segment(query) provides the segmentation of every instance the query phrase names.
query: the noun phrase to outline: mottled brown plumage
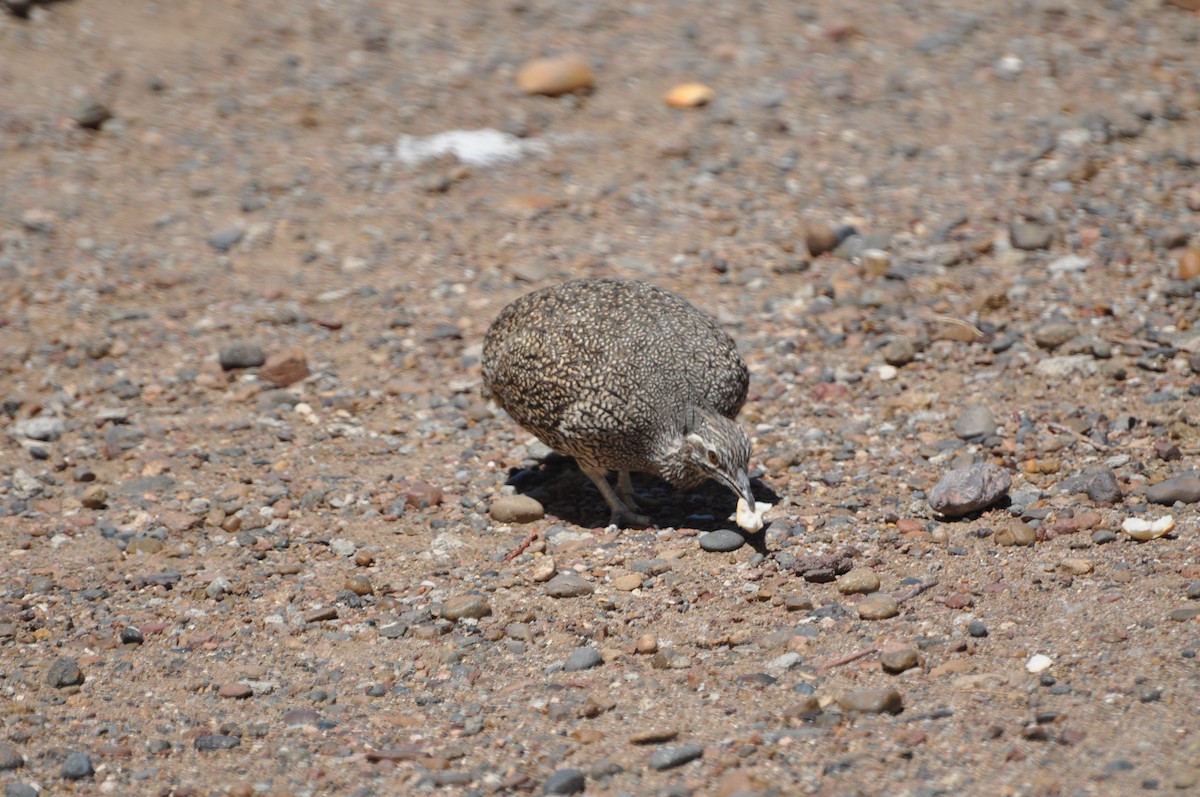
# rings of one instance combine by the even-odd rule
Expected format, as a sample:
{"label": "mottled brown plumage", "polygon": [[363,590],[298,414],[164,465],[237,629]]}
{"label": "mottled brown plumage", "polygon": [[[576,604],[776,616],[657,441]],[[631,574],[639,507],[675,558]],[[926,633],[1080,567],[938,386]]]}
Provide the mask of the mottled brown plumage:
{"label": "mottled brown plumage", "polygon": [[[484,345],[482,366],[485,390],[523,427],[558,452],[573,456],[600,489],[613,511],[612,521],[619,525],[651,525],[649,519],[630,511],[629,503],[636,507],[628,477],[630,470],[654,474],[679,487],[693,487],[712,476],[754,506],[747,473],[750,445],[744,430],[732,421],[746,401],[749,373],[730,336],[709,316],[676,295],[641,281],[579,280],[535,291],[506,306],[488,331]],[[615,493],[605,477],[608,470],[618,471],[618,488]]]}

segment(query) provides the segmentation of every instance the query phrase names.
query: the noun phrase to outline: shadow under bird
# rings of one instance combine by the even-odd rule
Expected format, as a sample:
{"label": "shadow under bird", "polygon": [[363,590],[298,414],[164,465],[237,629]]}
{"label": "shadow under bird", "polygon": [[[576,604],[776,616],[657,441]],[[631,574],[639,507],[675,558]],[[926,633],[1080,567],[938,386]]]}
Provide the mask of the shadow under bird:
{"label": "shadow under bird", "polygon": [[[749,372],[732,339],[713,318],[675,294],[641,281],[600,279],[571,281],[529,293],[507,306],[494,321],[485,338],[482,361],[484,390],[521,426],[556,451],[572,456],[595,484],[612,510],[611,524],[646,528],[654,523],[641,512],[628,475],[633,471],[653,474],[680,488],[692,488],[711,478],[728,487],[738,498],[737,523],[748,532],[760,531],[766,505],[756,505],[748,475],[750,440],[735,418],[747,398]],[[617,472],[615,489],[607,479],[608,470]]]}

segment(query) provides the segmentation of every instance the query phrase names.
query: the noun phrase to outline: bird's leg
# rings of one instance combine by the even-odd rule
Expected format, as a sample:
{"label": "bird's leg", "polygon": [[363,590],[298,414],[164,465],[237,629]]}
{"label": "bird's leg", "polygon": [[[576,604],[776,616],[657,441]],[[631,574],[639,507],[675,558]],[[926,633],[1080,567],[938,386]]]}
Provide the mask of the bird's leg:
{"label": "bird's leg", "polygon": [[634,490],[631,480],[629,471],[625,470],[620,470],[618,474],[616,489],[617,494],[623,503],[628,507],[634,510],[642,510],[643,508]]}
{"label": "bird's leg", "polygon": [[654,525],[651,519],[632,510],[624,503],[608,482],[605,470],[594,470],[583,468],[583,472],[590,478],[599,490],[612,511],[610,523],[619,527],[649,528]]}

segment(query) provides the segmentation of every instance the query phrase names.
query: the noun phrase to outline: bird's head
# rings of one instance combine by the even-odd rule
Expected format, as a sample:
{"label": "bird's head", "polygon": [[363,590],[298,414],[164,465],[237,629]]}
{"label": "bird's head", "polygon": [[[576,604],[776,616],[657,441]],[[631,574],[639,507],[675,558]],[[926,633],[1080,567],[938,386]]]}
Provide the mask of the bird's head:
{"label": "bird's head", "polygon": [[695,486],[710,478],[728,487],[737,497],[745,499],[750,507],[755,507],[755,500],[751,489],[748,472],[750,452],[750,440],[743,428],[734,421],[717,413],[702,408],[689,411],[684,426],[681,444],[669,455],[670,466],[663,469],[663,477],[677,486],[686,487]]}

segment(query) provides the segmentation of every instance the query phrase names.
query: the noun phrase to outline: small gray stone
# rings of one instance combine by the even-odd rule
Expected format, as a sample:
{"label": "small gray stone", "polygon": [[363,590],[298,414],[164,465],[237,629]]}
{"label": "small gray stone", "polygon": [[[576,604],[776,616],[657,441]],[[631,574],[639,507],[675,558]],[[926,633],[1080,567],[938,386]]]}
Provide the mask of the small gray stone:
{"label": "small gray stone", "polygon": [[133,626],[127,626],[120,632],[120,641],[125,644],[141,645],[144,641],[144,637],[140,629]]}
{"label": "small gray stone", "polygon": [[1071,493],[1086,493],[1090,500],[1099,503],[1115,503],[1121,500],[1122,494],[1115,473],[1109,468],[1103,467],[1087,471],[1082,474],[1066,479],[1057,486],[1061,491]]}
{"label": "small gray stone", "polygon": [[262,348],[257,344],[245,341],[237,341],[222,349],[219,354],[219,362],[222,368],[227,371],[237,369],[258,367],[262,365],[266,359]]}
{"label": "small gray stone", "polygon": [[1118,538],[1117,534],[1109,530],[1098,530],[1092,534],[1092,542],[1098,545],[1110,543],[1116,541]]}
{"label": "small gray stone", "polygon": [[918,651],[913,647],[906,645],[896,645],[885,648],[880,654],[880,663],[885,672],[893,674],[898,674],[919,665],[920,661]]}
{"label": "small gray stone", "polygon": [[1200,599],[1200,581],[1191,581],[1186,588],[1186,596],[1190,599]]}
{"label": "small gray stone", "polygon": [[84,683],[84,675],[74,658],[60,657],[53,662],[47,673],[47,683],[54,688],[63,688]]}
{"label": "small gray stone", "polygon": [[71,115],[72,120],[82,128],[96,130],[100,129],[105,122],[113,118],[112,112],[102,103],[94,98],[89,97],[80,102]]}
{"label": "small gray stone", "polygon": [[885,362],[891,365],[899,367],[908,364],[914,360],[918,351],[918,347],[912,339],[905,337],[893,339],[882,347],[881,353]]}
{"label": "small gray stone", "polygon": [[534,440],[526,445],[526,457],[537,462],[544,462],[556,456],[554,450],[550,447],[538,440]]}
{"label": "small gray stone", "polygon": [[968,439],[993,436],[997,432],[997,424],[991,411],[986,405],[975,403],[966,406],[953,425],[954,434],[961,439]]}
{"label": "small gray stone", "polygon": [[15,782],[11,782],[5,788],[4,793],[4,797],[39,797],[40,793],[38,789],[30,784]]}
{"label": "small gray stone", "polygon": [[969,622],[967,629],[969,635],[976,638],[982,638],[987,637],[989,633],[985,623],[982,620],[976,619]]}
{"label": "small gray stone", "polygon": [[568,656],[564,664],[563,669],[568,672],[580,671],[594,668],[603,665],[603,659],[600,653],[596,648],[585,646],[576,649]]}
{"label": "small gray stone", "polygon": [[66,430],[64,421],[58,418],[47,416],[38,416],[17,421],[12,426],[12,431],[15,436],[46,442],[52,442],[58,440]]}
{"label": "small gray stone", "polygon": [[531,496],[518,495],[501,495],[492,502],[490,509],[490,515],[495,522],[522,524],[534,522],[543,518],[545,513],[543,505]]}
{"label": "small gray stone", "polygon": [[855,568],[838,578],[836,586],[839,592],[844,595],[873,593],[880,589],[880,577],[873,571],[866,568]]}
{"label": "small gray stone", "polygon": [[227,750],[237,747],[242,743],[240,737],[224,734],[207,734],[199,736],[195,739],[194,745],[195,749],[203,751]]}
{"label": "small gray stone", "polygon": [[5,742],[0,742],[0,771],[9,771],[18,769],[24,766],[24,759],[18,748],[13,744]]}
{"label": "small gray stone", "polygon": [[955,469],[944,474],[929,492],[928,503],[933,510],[948,517],[959,517],[989,507],[1001,499],[1011,487],[1011,477],[1007,470],[990,463],[978,463]]}
{"label": "small gray stone", "polygon": [[745,542],[745,538],[738,532],[728,529],[719,529],[699,536],[699,544],[702,549],[709,552],[729,552],[739,549]]}
{"label": "small gray stone", "polygon": [[227,228],[219,231],[210,236],[208,240],[209,245],[215,250],[222,253],[229,251],[231,248],[241,241],[244,235],[244,231],[240,228]]}
{"label": "small gray stone", "polygon": [[1069,322],[1050,322],[1040,326],[1033,331],[1033,338],[1036,344],[1042,349],[1053,350],[1074,339],[1078,333],[1076,326]]}
{"label": "small gray stone", "polygon": [[1013,223],[1011,230],[1011,238],[1012,244],[1015,248],[1025,250],[1035,250],[1048,248],[1054,238],[1054,227],[1036,222],[1022,220]]}
{"label": "small gray stone", "polygon": [[564,795],[583,793],[586,786],[586,775],[581,769],[560,769],[549,776],[544,784],[543,793],[547,795]]}
{"label": "small gray stone", "polygon": [[595,593],[594,585],[577,575],[570,573],[561,573],[546,583],[545,591],[548,596],[556,598],[565,598],[578,597]]}
{"label": "small gray stone", "polygon": [[687,744],[673,747],[663,747],[656,750],[651,756],[648,764],[650,768],[659,771],[669,770],[680,766],[702,757],[703,753],[703,747],[695,744]]}
{"label": "small gray stone", "polygon": [[87,754],[79,751],[70,752],[62,765],[61,772],[62,777],[69,780],[78,780],[89,777],[95,774],[95,770]]}
{"label": "small gray stone", "polygon": [[903,709],[903,702],[901,694],[896,689],[888,688],[873,688],[853,691],[842,695],[838,698],[838,705],[847,713],[877,714],[882,713],[899,714]]}
{"label": "small gray stone", "polygon": [[1187,504],[1191,504],[1200,501],[1200,475],[1195,472],[1190,472],[1162,481],[1147,488],[1144,496],[1148,502],[1156,504],[1171,505],[1177,501]]}

